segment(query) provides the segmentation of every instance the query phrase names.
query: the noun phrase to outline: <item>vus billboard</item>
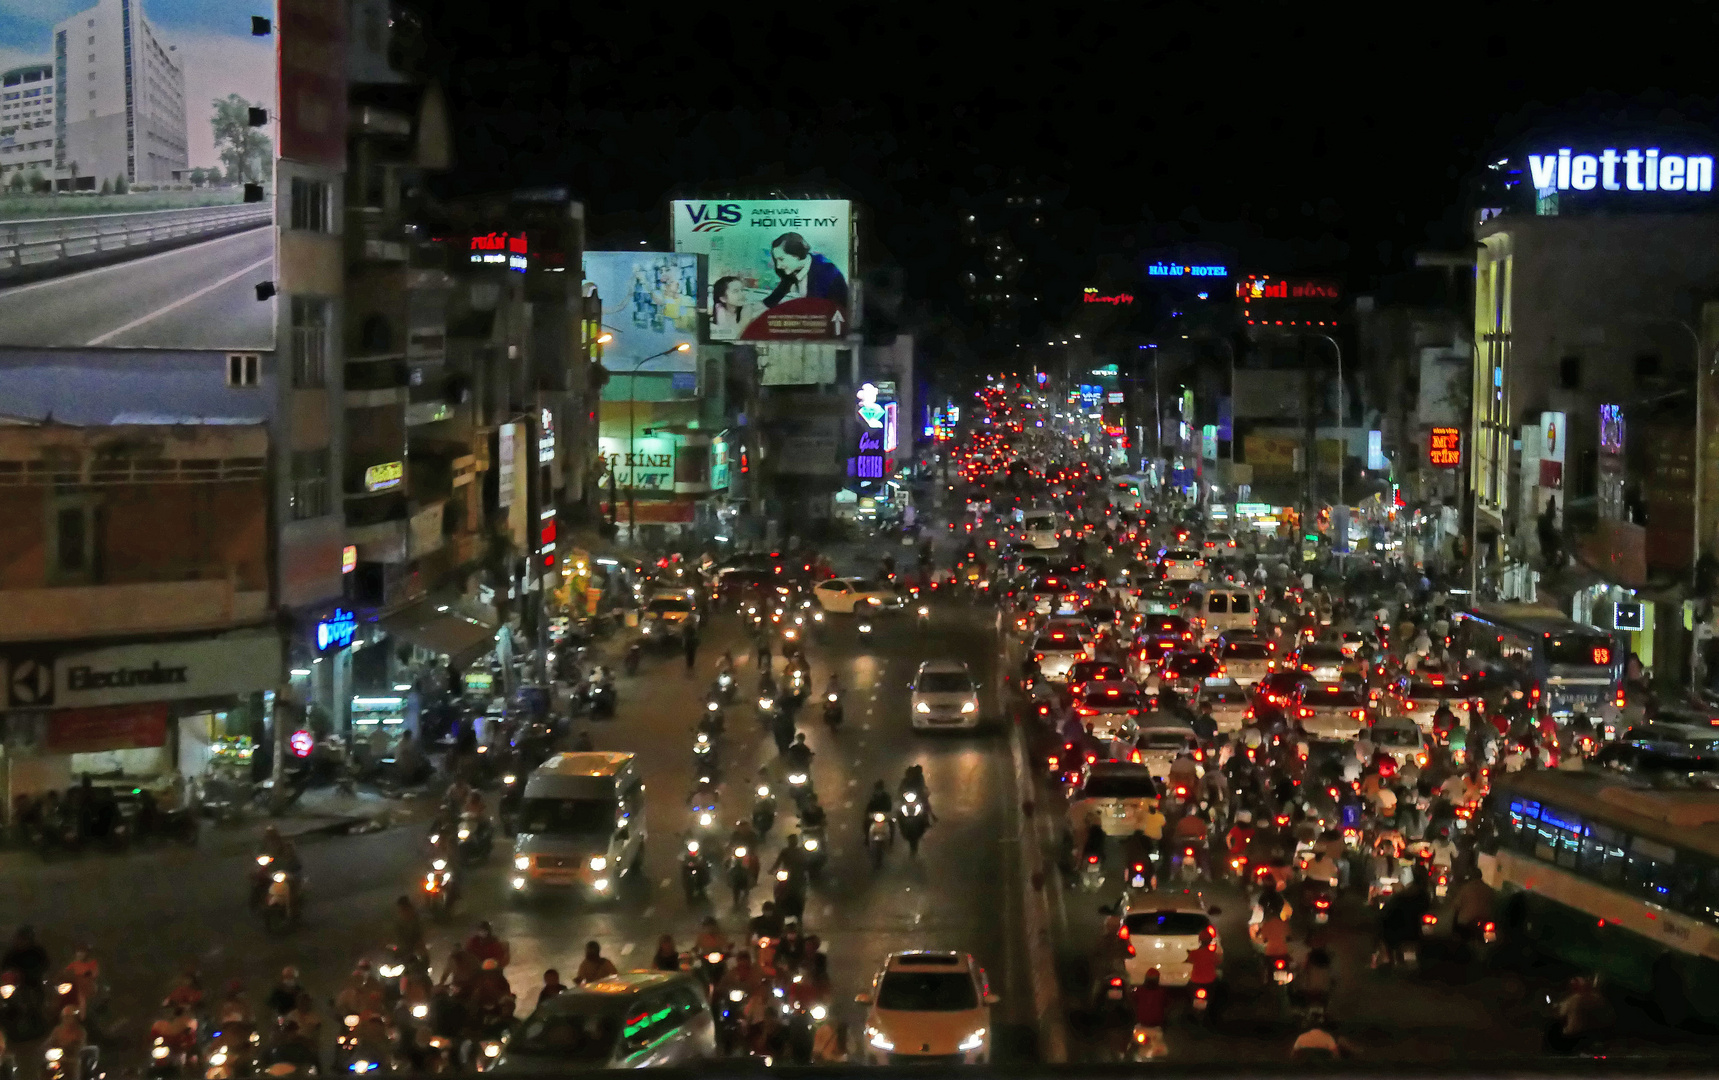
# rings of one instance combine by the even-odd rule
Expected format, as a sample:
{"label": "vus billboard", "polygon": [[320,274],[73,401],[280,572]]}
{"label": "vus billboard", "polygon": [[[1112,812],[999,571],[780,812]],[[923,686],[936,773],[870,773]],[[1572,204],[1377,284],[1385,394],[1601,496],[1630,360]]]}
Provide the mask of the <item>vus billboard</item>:
{"label": "vus billboard", "polygon": [[761,201],[731,200],[675,200],[671,205],[673,242],[676,251],[708,255],[709,291],[703,306],[709,314],[709,336],[712,341],[758,341],[840,338],[851,324],[850,288],[853,272],[853,215],[850,201],[781,199]]}

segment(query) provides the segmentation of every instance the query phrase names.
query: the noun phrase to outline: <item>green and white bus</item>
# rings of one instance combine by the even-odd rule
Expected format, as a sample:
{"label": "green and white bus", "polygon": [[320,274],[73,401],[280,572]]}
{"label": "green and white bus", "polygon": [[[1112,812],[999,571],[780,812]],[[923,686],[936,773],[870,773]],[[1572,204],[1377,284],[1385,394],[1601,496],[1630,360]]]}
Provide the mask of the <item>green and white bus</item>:
{"label": "green and white bus", "polygon": [[1500,776],[1493,787],[1489,825],[1479,860],[1484,879],[1498,892],[1502,931],[1524,935],[1540,952],[1592,973],[1651,1003],[1666,1021],[1678,1023],[1693,1016],[1711,1022],[1719,1019],[1719,790],[1702,787],[1655,787],[1636,777],[1612,772],[1530,771]]}

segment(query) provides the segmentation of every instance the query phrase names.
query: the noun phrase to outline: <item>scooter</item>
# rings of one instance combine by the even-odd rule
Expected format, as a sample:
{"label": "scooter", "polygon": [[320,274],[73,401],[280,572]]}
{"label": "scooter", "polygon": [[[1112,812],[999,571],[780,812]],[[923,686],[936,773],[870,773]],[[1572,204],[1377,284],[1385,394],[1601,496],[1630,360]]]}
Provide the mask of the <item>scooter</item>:
{"label": "scooter", "polygon": [[751,816],[755,832],[761,837],[767,834],[773,825],[776,809],[776,799],[768,784],[760,784],[756,790]]}
{"label": "scooter", "polygon": [[809,875],[815,878],[822,870],[827,860],[826,830],[824,826],[807,826],[802,824],[800,834],[800,842],[804,852],[806,869]]}
{"label": "scooter", "polygon": [[264,898],[262,912],[264,926],[270,933],[279,934],[287,932],[297,921],[297,906],[293,882],[285,871],[278,870],[271,874]]}
{"label": "scooter", "polygon": [[911,854],[916,856],[919,845],[929,825],[925,805],[918,797],[918,793],[912,790],[903,793],[901,802],[896,815],[900,832],[909,844]]}
{"label": "scooter", "polygon": [[930,609],[928,605],[922,604],[917,607],[917,624],[919,628],[923,629],[929,626],[930,616]]}
{"label": "scooter", "polygon": [[422,881],[423,899],[432,916],[441,919],[446,919],[451,913],[457,898],[457,881],[452,867],[446,858],[435,857]]}
{"label": "scooter", "polygon": [[831,692],[827,694],[823,709],[823,716],[826,723],[831,729],[839,728],[843,720],[843,708],[839,693]]}
{"label": "scooter", "polygon": [[686,897],[689,903],[700,901],[706,898],[711,875],[711,869],[708,856],[703,852],[701,842],[696,839],[688,839],[685,844],[681,860],[681,878]]}
{"label": "scooter", "polygon": [[880,811],[873,811],[867,830],[867,846],[873,870],[881,868],[885,852],[892,839],[893,833],[888,816]]}
{"label": "scooter", "polygon": [[735,680],[733,674],[728,671],[722,671],[717,675],[715,691],[722,705],[732,704],[735,694]]}
{"label": "scooter", "polygon": [[735,907],[744,909],[750,890],[756,882],[758,867],[757,855],[744,845],[735,845],[730,854],[727,870],[727,876]]}

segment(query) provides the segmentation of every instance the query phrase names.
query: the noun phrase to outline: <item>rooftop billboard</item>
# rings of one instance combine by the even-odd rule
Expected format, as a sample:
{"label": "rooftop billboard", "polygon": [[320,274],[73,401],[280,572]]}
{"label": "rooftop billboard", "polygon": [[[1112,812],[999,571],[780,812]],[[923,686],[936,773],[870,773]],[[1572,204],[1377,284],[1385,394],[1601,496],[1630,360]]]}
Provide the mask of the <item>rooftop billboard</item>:
{"label": "rooftop billboard", "polygon": [[274,279],[273,197],[275,156],[277,43],[274,0],[70,0],[64,3],[12,5],[0,21],[0,345],[271,350],[274,338],[275,301],[258,301],[257,284]]}
{"label": "rooftop billboard", "polygon": [[780,199],[764,201],[675,200],[671,205],[673,241],[676,251],[708,255],[709,292],[704,305],[710,316],[709,335],[712,341],[758,341],[841,338],[851,323],[850,287],[853,271],[853,213],[849,201]]}
{"label": "rooftop billboard", "polygon": [[696,351],[676,352],[676,345],[699,343],[699,299],[705,290],[699,255],[674,252],[645,251],[588,251],[583,254],[584,280],[595,285],[602,304],[601,331],[612,336],[602,347],[603,363],[610,371],[621,373],[635,370],[691,372],[696,369]]}

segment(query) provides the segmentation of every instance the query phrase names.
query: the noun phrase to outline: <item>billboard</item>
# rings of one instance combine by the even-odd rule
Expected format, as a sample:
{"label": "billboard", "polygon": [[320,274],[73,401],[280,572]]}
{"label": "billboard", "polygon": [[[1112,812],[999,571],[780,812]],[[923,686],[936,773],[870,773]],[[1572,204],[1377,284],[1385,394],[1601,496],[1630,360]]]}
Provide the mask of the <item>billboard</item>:
{"label": "billboard", "polygon": [[602,303],[601,331],[612,336],[601,348],[605,367],[619,374],[633,370],[695,372],[697,351],[675,352],[677,344],[699,342],[699,300],[704,288],[699,257],[693,254],[651,251],[586,251],[583,256],[584,281],[594,285]]}
{"label": "billboard", "polygon": [[10,5],[0,23],[0,344],[56,347],[95,346],[189,349],[273,349],[276,301],[258,299],[257,284],[273,280],[277,46],[273,0],[68,0],[64,3]]}
{"label": "billboard", "polygon": [[673,241],[676,251],[708,255],[709,289],[704,306],[708,314],[711,341],[841,338],[851,322],[849,283],[852,279],[853,219],[851,204],[845,200],[780,199],[763,201],[676,200],[671,205]]}

